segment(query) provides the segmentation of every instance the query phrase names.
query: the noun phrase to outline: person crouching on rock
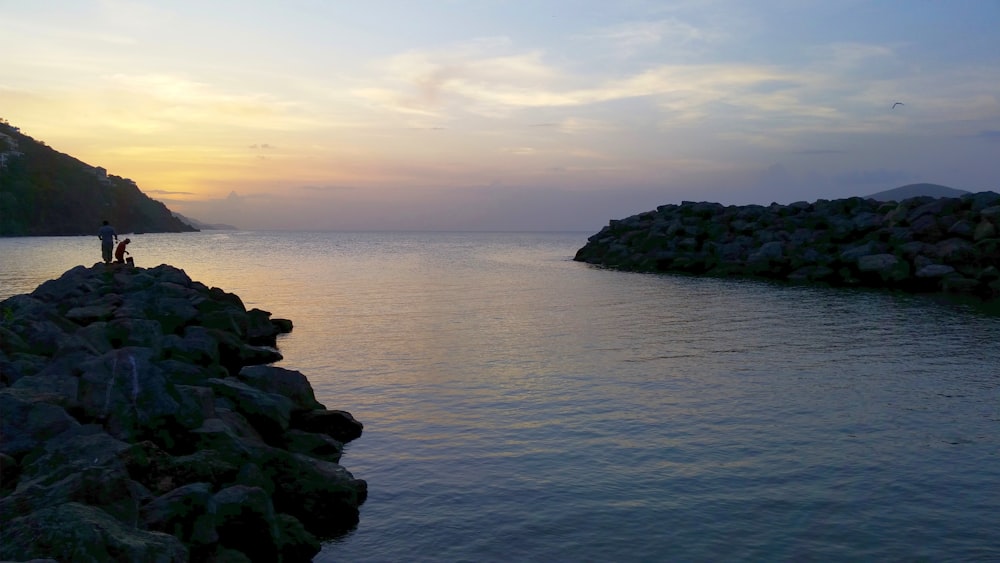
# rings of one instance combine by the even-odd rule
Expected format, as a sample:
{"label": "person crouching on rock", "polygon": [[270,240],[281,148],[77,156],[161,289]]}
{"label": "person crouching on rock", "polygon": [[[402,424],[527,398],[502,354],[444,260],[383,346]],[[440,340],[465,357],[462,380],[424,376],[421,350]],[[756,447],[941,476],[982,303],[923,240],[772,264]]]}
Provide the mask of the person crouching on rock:
{"label": "person crouching on rock", "polygon": [[119,243],[116,249],[115,254],[115,259],[116,263],[124,263],[125,261],[124,256],[130,253],[126,250],[126,246],[131,242],[129,238],[125,238],[122,242]]}

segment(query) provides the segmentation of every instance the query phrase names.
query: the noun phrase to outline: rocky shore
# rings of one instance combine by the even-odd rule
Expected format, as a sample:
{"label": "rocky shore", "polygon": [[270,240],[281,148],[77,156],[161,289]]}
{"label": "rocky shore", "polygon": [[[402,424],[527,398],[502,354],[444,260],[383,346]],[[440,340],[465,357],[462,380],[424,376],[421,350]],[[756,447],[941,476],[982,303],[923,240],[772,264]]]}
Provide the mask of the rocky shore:
{"label": "rocky shore", "polygon": [[0,560],[179,562],[184,561],[310,561],[320,550],[319,538],[334,537],[356,526],[368,486],[339,464],[344,443],[361,436],[362,425],[347,412],[328,409],[318,402],[304,374],[268,365],[282,358],[275,347],[277,335],[291,330],[291,323],[258,309],[247,310],[238,296],[191,280],[182,270],[166,265],[148,269],[101,264],[77,267],[31,292],[0,303]]}
{"label": "rocky shore", "polygon": [[736,276],[846,286],[886,287],[915,292],[947,292],[975,295],[987,299],[1000,298],[1000,193],[983,192],[955,198],[915,197],[898,202],[859,198],[769,205],[725,206],[717,203],[689,202],[665,206],[621,220],[612,220],[609,225],[588,239],[588,243],[576,253],[575,260],[622,270],[649,272],[671,272],[725,277]]}

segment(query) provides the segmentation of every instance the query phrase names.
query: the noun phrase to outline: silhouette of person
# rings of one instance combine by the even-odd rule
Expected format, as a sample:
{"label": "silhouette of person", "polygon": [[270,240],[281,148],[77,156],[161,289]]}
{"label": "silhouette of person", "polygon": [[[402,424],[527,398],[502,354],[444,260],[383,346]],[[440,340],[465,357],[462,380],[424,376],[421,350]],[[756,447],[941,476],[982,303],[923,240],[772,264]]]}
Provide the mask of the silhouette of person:
{"label": "silhouette of person", "polygon": [[129,238],[125,238],[122,242],[119,243],[115,251],[115,261],[118,263],[125,263],[125,258],[123,257],[127,254],[131,254],[126,250],[126,246],[131,242]]}
{"label": "silhouette of person", "polygon": [[112,253],[113,243],[118,241],[118,237],[114,228],[105,220],[99,230],[98,235],[102,245],[102,256],[105,263],[111,263],[112,259]]}

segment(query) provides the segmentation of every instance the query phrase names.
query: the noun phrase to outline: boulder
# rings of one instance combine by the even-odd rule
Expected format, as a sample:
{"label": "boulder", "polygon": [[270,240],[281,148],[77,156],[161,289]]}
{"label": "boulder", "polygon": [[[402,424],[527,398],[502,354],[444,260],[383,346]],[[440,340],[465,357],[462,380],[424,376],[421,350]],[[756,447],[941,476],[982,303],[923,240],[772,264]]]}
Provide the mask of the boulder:
{"label": "boulder", "polygon": [[20,473],[19,464],[15,458],[5,453],[0,453],[0,497],[8,494],[15,486]]}
{"label": "boulder", "polygon": [[79,387],[79,380],[78,375],[74,373],[62,362],[52,362],[47,365],[37,374],[20,377],[9,388],[11,394],[33,403],[47,403],[65,408],[69,412],[77,413],[78,407],[77,399]]}
{"label": "boulder", "polygon": [[265,392],[281,395],[291,400],[295,411],[324,409],[325,407],[316,400],[313,390],[306,377],[300,372],[270,365],[243,366],[238,375],[239,380],[255,388]]}
{"label": "boulder", "polygon": [[216,525],[218,521],[217,507],[210,483],[198,482],[177,487],[145,504],[141,511],[141,520],[147,529],[166,533],[176,537],[186,544],[197,547],[213,545],[219,541]]}
{"label": "boulder", "polygon": [[359,520],[358,507],[367,497],[367,485],[363,480],[355,479],[352,474],[339,464],[320,460],[304,455],[274,449],[262,461],[261,468],[274,484],[273,500],[275,509],[294,516],[314,535],[326,536],[333,532],[355,527]]}
{"label": "boulder", "polygon": [[293,409],[293,402],[286,397],[278,394],[265,392],[234,379],[211,379],[207,382],[216,396],[222,397],[231,401],[237,411],[246,418],[257,432],[269,443],[279,443],[280,438],[289,427]]}
{"label": "boulder", "polygon": [[0,559],[11,561],[29,560],[44,557],[77,563],[104,563],[108,561],[146,561],[160,563],[186,563],[189,559],[189,551],[177,537],[163,533],[137,529],[114,518],[100,508],[77,502],[71,502],[43,508],[25,515],[5,521],[0,551]]}
{"label": "boulder", "polygon": [[234,485],[220,490],[212,499],[216,511],[218,541],[221,545],[243,552],[254,563],[268,563],[279,560],[280,546],[280,530],[270,495],[261,488],[242,485]]}
{"label": "boulder", "polygon": [[317,538],[308,532],[298,519],[288,514],[280,513],[275,517],[279,530],[279,549],[284,563],[310,562],[321,550],[321,545]]}
{"label": "boulder", "polygon": [[145,493],[142,487],[131,479],[124,465],[117,456],[127,445],[91,426],[75,428],[63,433],[36,449],[21,461],[18,485],[12,494],[0,500],[0,514],[6,519],[27,515],[42,508],[69,502],[81,502],[98,508],[124,523],[131,523],[135,521],[139,504]]}
{"label": "boulder", "polygon": [[929,264],[917,270],[916,275],[919,278],[942,278],[955,272],[954,268],[950,266],[941,264]]}
{"label": "boulder", "polygon": [[128,441],[135,441],[150,438],[163,443],[171,443],[176,429],[197,427],[199,421],[197,412],[186,408],[173,384],[153,359],[153,352],[145,348],[123,348],[96,358],[81,365],[82,373],[80,377],[79,406],[87,420],[101,422],[112,435]]}
{"label": "boulder", "polygon": [[297,412],[293,414],[291,424],[293,428],[309,432],[326,434],[334,439],[344,443],[349,442],[360,437],[364,426],[352,416],[349,412],[337,410],[312,410],[303,412]]}
{"label": "boulder", "polygon": [[248,340],[251,344],[275,347],[276,343],[276,337],[279,333],[277,327],[270,322],[271,313],[257,308],[247,311],[247,336]]}
{"label": "boulder", "polygon": [[301,430],[291,429],[284,436],[285,447],[291,452],[305,454],[320,459],[336,463],[340,461],[343,451],[343,443],[334,439],[326,434],[307,432]]}
{"label": "boulder", "polygon": [[875,255],[861,256],[858,260],[858,268],[860,272],[865,273],[878,275],[881,280],[889,283],[900,282],[908,278],[910,273],[910,267],[908,263],[891,254],[873,254]]}

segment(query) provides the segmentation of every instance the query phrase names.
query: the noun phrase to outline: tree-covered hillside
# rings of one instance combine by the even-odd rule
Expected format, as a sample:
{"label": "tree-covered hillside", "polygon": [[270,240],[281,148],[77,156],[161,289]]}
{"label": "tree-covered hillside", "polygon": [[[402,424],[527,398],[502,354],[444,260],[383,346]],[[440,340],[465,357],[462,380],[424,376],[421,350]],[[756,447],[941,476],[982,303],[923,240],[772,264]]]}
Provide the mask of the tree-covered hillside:
{"label": "tree-covered hillside", "polygon": [[181,232],[197,230],[173,216],[166,206],[142,193],[133,181],[105,173],[103,169],[90,166],[68,155],[56,151],[41,142],[21,133],[18,129],[0,118],[0,236],[95,235],[103,220],[108,220],[120,233],[139,232]]}

